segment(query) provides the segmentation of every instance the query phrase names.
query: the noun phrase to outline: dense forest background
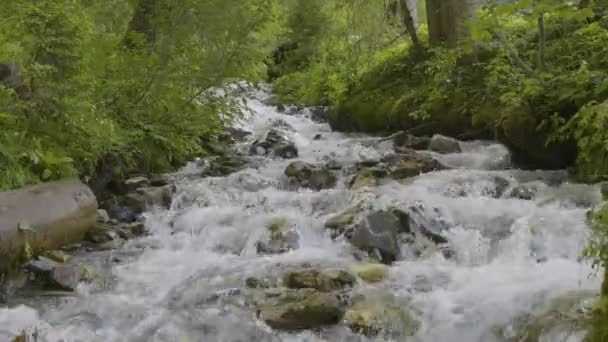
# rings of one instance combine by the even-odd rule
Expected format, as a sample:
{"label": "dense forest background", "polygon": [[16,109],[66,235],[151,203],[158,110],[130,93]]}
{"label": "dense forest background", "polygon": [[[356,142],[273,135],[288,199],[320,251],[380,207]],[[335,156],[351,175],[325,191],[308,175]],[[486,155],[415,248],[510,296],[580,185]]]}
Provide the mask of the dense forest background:
{"label": "dense forest background", "polygon": [[145,172],[167,171],[183,164],[188,159],[206,154],[202,142],[213,140],[238,110],[234,103],[210,89],[235,80],[270,81],[275,84],[276,102],[332,106],[332,125],[335,129],[386,133],[397,130],[409,130],[416,134],[443,133],[462,138],[491,138],[501,140],[513,150],[516,161],[527,167],[558,168],[575,166],[581,180],[601,180],[608,166],[606,125],[608,86],[608,20],[605,15],[606,1],[521,0],[517,1],[413,0],[203,0],[102,0],[16,0],[0,4],[0,77],[4,86],[0,88],[0,190],[77,174],[88,181],[109,170],[118,175],[132,171]]}

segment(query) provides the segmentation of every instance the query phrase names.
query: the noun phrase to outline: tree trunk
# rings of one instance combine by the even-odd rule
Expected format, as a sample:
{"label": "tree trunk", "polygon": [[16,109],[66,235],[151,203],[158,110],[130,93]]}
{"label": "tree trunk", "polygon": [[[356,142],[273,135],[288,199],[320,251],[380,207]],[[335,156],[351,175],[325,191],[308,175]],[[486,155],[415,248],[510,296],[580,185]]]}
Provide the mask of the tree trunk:
{"label": "tree trunk", "polygon": [[402,20],[403,24],[407,31],[410,36],[413,46],[416,52],[422,51],[422,46],[418,37],[414,18],[412,14],[412,10],[408,6],[407,0],[400,0],[398,4],[400,8],[400,13]]}
{"label": "tree trunk", "polygon": [[443,46],[450,48],[456,48],[459,41],[466,35],[465,20],[469,18],[469,9],[467,0],[426,0],[427,17],[429,34],[429,42],[432,47]]}
{"label": "tree trunk", "polygon": [[138,0],[133,16],[128,26],[127,33],[125,39],[125,46],[130,49],[136,48],[140,44],[138,35],[144,37],[145,48],[152,49],[156,43],[157,37],[157,33],[154,22],[158,14],[158,7],[161,0]]}

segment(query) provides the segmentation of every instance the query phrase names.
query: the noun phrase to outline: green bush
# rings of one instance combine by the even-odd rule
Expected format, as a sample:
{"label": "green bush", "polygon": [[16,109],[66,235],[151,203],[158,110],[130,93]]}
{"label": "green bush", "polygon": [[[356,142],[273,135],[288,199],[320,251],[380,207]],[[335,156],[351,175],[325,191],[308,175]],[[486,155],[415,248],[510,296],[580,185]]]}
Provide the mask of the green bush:
{"label": "green bush", "polygon": [[157,20],[151,20],[156,38],[152,46],[145,45],[146,32],[128,31],[135,6],[148,0],[132,1],[113,0],[101,2],[82,0],[61,1],[45,0],[35,1],[17,0],[4,2],[0,6],[0,61],[15,61],[21,66],[24,86],[31,95],[24,97],[5,87],[0,86],[0,190],[10,189],[29,184],[78,174],[85,179],[95,178],[105,165],[111,166],[120,160],[118,173],[166,171],[182,164],[188,159],[205,153],[200,141],[212,139],[238,110],[231,101],[216,96],[206,90],[236,79],[259,80],[265,73],[264,59],[272,49],[278,4],[262,0],[242,1],[232,0],[219,2],[212,0],[177,2],[169,0],[158,1],[154,11]]}

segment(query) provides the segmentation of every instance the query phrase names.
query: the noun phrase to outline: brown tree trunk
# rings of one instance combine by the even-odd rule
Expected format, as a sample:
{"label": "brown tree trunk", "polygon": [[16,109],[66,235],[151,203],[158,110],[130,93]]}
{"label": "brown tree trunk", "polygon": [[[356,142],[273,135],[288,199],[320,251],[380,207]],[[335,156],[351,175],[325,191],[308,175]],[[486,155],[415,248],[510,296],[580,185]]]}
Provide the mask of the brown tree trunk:
{"label": "brown tree trunk", "polygon": [[131,49],[138,46],[139,35],[143,36],[145,45],[149,49],[153,48],[156,43],[157,37],[157,33],[154,21],[157,16],[160,0],[138,0],[133,16],[128,26],[127,33],[125,39],[125,46]]}
{"label": "brown tree trunk", "polygon": [[427,16],[429,35],[429,42],[432,47],[440,46],[444,46],[449,48],[453,48],[457,47],[458,43],[466,34],[465,21],[469,16],[469,12],[468,5],[466,0],[426,0]]}

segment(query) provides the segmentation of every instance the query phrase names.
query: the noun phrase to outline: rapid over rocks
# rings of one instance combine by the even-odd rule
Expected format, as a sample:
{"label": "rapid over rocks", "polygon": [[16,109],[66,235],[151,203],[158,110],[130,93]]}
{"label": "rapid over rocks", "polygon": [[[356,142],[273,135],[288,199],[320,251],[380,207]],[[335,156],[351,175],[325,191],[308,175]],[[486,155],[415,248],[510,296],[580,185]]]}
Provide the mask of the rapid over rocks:
{"label": "rapid over rocks", "polygon": [[[110,251],[90,250],[106,266],[60,279],[56,276],[61,264],[48,258],[32,266],[61,286],[75,287],[70,295],[45,292],[34,300],[25,294],[12,295],[11,308],[0,308],[0,339],[37,334],[39,341],[59,342],[63,339],[90,341],[252,341],[256,342],[371,341],[422,341],[504,342],[532,330],[540,342],[567,337],[564,322],[547,310],[571,293],[595,293],[601,282],[580,257],[589,232],[585,213],[602,201],[599,186],[571,183],[566,172],[513,170],[507,148],[492,141],[459,141],[443,136],[417,137],[403,133],[384,138],[333,132],[327,123],[324,109],[266,106],[270,90],[250,88],[242,95],[252,113],[235,122],[233,145],[214,160],[194,161],[172,176],[169,185],[134,178],[128,185],[133,202],[121,197],[110,210],[110,217],[122,212],[138,212],[129,225],[104,218],[100,235],[90,235],[90,239],[110,238]],[[102,286],[75,278],[88,275],[103,279]]]}

